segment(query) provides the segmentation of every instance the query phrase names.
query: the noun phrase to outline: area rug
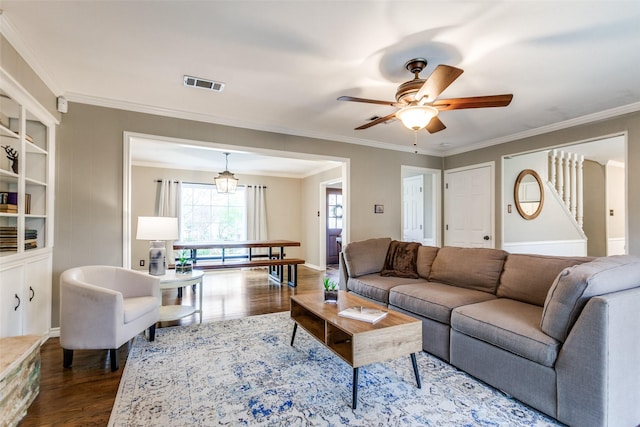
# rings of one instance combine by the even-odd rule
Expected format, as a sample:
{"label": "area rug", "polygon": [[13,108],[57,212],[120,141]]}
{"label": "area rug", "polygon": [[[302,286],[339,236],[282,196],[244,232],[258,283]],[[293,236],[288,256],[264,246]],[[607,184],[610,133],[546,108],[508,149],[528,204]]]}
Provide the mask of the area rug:
{"label": "area rug", "polygon": [[417,389],[410,357],[360,367],[357,409],[352,410],[352,368],[299,327],[294,345],[290,345],[293,323],[286,312],[203,324],[158,329],[153,343],[140,336],[136,337],[127,361],[109,422],[110,426],[432,426],[542,426],[559,425],[551,419],[475,379],[440,360],[423,352],[416,355],[423,387]]}

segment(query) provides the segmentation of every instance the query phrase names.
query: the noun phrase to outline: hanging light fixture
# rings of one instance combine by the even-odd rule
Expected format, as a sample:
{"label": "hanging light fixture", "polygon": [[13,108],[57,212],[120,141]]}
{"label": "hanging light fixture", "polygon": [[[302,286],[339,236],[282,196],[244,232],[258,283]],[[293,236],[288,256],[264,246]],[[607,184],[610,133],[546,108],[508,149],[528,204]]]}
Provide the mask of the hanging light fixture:
{"label": "hanging light fixture", "polygon": [[224,153],[226,157],[225,160],[225,171],[220,173],[214,180],[216,187],[218,193],[228,193],[230,194],[235,193],[238,181],[238,180],[233,174],[228,171],[228,157],[229,153]]}
{"label": "hanging light fixture", "polygon": [[427,105],[412,105],[405,107],[396,112],[396,116],[400,119],[405,127],[412,130],[417,131],[426,127],[433,118],[438,115],[438,110],[434,107]]}

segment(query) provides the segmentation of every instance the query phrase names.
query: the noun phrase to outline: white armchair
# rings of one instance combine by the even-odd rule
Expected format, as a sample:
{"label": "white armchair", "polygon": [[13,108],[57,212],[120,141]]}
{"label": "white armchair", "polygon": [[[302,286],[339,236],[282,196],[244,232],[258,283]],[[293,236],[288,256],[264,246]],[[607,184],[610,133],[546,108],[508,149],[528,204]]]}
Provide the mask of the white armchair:
{"label": "white armchair", "polygon": [[142,331],[149,327],[148,340],[153,341],[155,337],[155,324],[159,321],[160,293],[159,278],[144,273],[113,266],[96,265],[73,268],[63,272],[60,278],[60,344],[63,349],[63,367],[71,367],[73,359],[73,350],[94,349],[110,349],[111,370],[115,371],[119,369],[118,348]]}

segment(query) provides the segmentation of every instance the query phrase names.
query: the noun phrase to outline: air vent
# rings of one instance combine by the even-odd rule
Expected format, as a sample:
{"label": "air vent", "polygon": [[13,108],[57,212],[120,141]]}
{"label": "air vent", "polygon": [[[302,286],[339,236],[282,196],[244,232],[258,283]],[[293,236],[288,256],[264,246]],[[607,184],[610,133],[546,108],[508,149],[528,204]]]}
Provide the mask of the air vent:
{"label": "air vent", "polygon": [[221,82],[218,82],[201,78],[184,75],[184,85],[186,86],[200,88],[220,92],[224,89],[225,84]]}

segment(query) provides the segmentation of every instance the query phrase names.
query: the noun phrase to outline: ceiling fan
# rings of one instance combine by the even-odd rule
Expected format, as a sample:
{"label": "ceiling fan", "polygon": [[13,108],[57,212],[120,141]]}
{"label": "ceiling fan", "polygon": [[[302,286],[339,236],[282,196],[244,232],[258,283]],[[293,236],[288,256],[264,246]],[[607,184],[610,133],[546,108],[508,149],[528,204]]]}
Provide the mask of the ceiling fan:
{"label": "ceiling fan", "polygon": [[446,65],[438,65],[430,76],[426,79],[421,79],[418,74],[427,66],[427,60],[423,58],[415,58],[405,63],[405,68],[414,75],[414,79],[400,84],[397,89],[395,102],[344,96],[340,96],[337,100],[386,105],[399,108],[397,111],[386,116],[377,118],[354,129],[362,130],[398,117],[406,127],[415,131],[425,128],[429,133],[436,133],[447,128],[438,116],[439,111],[462,109],[508,106],[513,98],[512,94],[444,99],[436,99],[441,93],[463,73],[462,69]]}

